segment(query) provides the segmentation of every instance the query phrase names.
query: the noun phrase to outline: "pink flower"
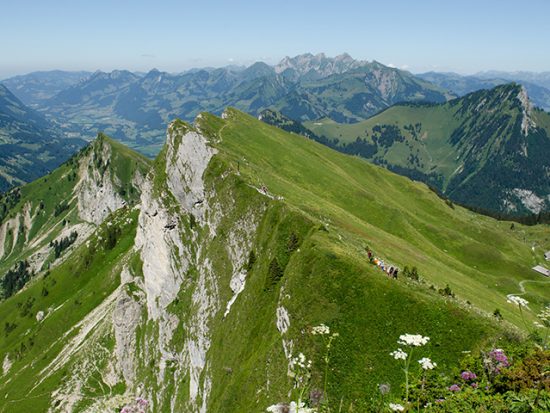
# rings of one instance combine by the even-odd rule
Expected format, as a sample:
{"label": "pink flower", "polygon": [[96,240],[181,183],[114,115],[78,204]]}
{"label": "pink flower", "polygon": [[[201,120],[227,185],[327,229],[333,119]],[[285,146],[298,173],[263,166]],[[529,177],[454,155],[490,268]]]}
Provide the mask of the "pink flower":
{"label": "pink flower", "polygon": [[456,384],[451,385],[448,389],[448,390],[453,392],[457,392],[461,390],[460,386]]}
{"label": "pink flower", "polygon": [[466,381],[471,380],[473,380],[477,378],[477,376],[475,373],[468,371],[463,371],[461,374],[461,378]]}

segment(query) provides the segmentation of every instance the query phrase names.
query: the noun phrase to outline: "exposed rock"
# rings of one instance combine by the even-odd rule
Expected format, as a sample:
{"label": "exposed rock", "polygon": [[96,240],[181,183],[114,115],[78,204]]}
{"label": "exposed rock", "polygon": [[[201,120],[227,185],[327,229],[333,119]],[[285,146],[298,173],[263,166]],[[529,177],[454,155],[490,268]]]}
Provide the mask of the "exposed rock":
{"label": "exposed rock", "polygon": [[[135,334],[141,318],[142,308],[141,303],[134,298],[128,295],[125,288],[122,288],[116,302],[112,317],[116,343],[115,348],[116,360],[118,369],[122,374],[127,384],[131,386],[133,384],[135,376],[134,362],[136,338]],[[121,280],[132,280],[131,276],[126,268],[124,268],[121,275]]]}
{"label": "exposed rock", "polygon": [[517,97],[521,103],[522,109],[522,116],[521,129],[524,136],[527,136],[531,128],[536,128],[536,124],[531,116],[532,109],[532,105],[528,97],[527,92],[524,86],[521,86],[520,92],[518,93]]}
{"label": "exposed rock", "polygon": [[167,141],[167,146],[166,167],[168,187],[179,203],[184,206],[185,210],[193,214],[202,225],[205,221],[205,208],[208,206],[204,203],[205,195],[205,191],[203,179],[203,175],[211,159],[217,151],[217,150],[208,145],[206,138],[194,131],[189,131],[179,127],[176,121],[169,126],[169,134],[171,135]]}
{"label": "exposed rock", "polygon": [[[98,225],[112,212],[122,207],[126,204],[125,200],[119,195],[113,184],[113,177],[107,167],[102,173],[95,166],[93,160],[93,150],[80,163],[80,169],[79,173],[80,179],[74,190],[78,200],[78,205],[79,217],[85,221],[91,222]],[[102,144],[101,149],[102,162],[107,162],[111,156],[111,147],[106,144]]]}
{"label": "exposed rock", "polygon": [[11,368],[12,364],[12,363],[9,357],[9,354],[6,354],[2,365],[2,374],[4,375],[8,373]]}
{"label": "exposed rock", "polygon": [[[509,192],[510,194],[515,196],[523,205],[527,209],[533,213],[538,213],[545,208],[546,204],[545,199],[537,196],[533,191],[519,188],[516,188]],[[511,206],[509,210],[514,210]],[[510,202],[512,206],[514,204]]]}

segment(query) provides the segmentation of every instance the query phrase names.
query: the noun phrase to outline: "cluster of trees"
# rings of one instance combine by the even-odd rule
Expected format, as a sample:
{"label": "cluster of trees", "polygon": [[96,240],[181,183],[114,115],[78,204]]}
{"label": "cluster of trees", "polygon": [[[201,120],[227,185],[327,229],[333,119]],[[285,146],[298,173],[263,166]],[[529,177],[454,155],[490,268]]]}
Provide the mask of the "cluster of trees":
{"label": "cluster of trees", "polygon": [[19,202],[21,195],[19,187],[0,195],[0,222],[2,222],[8,214],[11,209]]}
{"label": "cluster of trees", "polygon": [[72,231],[68,237],[65,237],[59,240],[60,241],[55,240],[50,242],[50,247],[54,249],[54,254],[56,259],[60,257],[61,253],[76,241],[78,235],[76,231]]}
{"label": "cluster of trees", "polygon": [[55,206],[54,211],[54,216],[56,217],[60,215],[62,213],[69,208],[69,204],[66,202],[64,201],[59,204]]}
{"label": "cluster of trees", "polygon": [[0,283],[2,290],[2,297],[7,298],[11,296],[21,289],[30,279],[33,274],[29,269],[29,264],[26,260],[24,261],[19,261],[13,268],[8,271],[2,279]]}
{"label": "cluster of trees", "polygon": [[373,136],[373,141],[379,145],[385,147],[389,148],[396,142],[403,142],[405,139],[401,132],[400,128],[395,125],[386,124],[382,125],[375,125],[372,129]]}

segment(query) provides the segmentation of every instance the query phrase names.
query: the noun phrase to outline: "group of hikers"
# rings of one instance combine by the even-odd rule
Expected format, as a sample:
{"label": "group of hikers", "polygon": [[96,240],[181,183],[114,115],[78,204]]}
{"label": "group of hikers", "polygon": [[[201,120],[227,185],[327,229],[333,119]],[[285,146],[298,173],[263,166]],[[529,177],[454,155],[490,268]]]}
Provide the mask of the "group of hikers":
{"label": "group of hikers", "polygon": [[384,261],[379,259],[373,255],[372,251],[367,247],[366,249],[369,260],[370,263],[375,265],[380,269],[386,273],[390,278],[397,279],[399,270],[398,268],[393,266],[387,265]]}

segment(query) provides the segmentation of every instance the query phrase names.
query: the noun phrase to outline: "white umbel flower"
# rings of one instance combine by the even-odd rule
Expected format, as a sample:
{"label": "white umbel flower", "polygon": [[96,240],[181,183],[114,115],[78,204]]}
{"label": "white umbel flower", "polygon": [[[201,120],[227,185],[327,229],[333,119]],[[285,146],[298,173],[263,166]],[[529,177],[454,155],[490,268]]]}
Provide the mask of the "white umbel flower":
{"label": "white umbel flower", "polygon": [[389,406],[392,411],[397,411],[401,412],[404,411],[404,406],[400,405],[402,404],[390,403]]}
{"label": "white umbel flower", "polygon": [[390,354],[394,359],[399,360],[406,360],[407,358],[407,353],[405,352],[400,348],[399,349],[390,353]]}
{"label": "white umbel flower", "polygon": [[429,337],[425,337],[421,335],[417,334],[404,334],[399,337],[398,344],[403,345],[405,345],[417,347],[424,345],[429,341]]}
{"label": "white umbel flower", "polygon": [[330,328],[324,324],[320,324],[319,326],[316,326],[312,328],[312,334],[315,335],[326,335],[330,334]]}
{"label": "white umbel flower", "polygon": [[521,307],[528,307],[526,306],[530,303],[528,301],[518,296],[510,295],[507,298],[507,302],[511,304],[517,305]]}
{"label": "white umbel flower", "polygon": [[424,370],[431,370],[433,369],[438,365],[429,358],[425,357],[421,359],[418,362]]}

